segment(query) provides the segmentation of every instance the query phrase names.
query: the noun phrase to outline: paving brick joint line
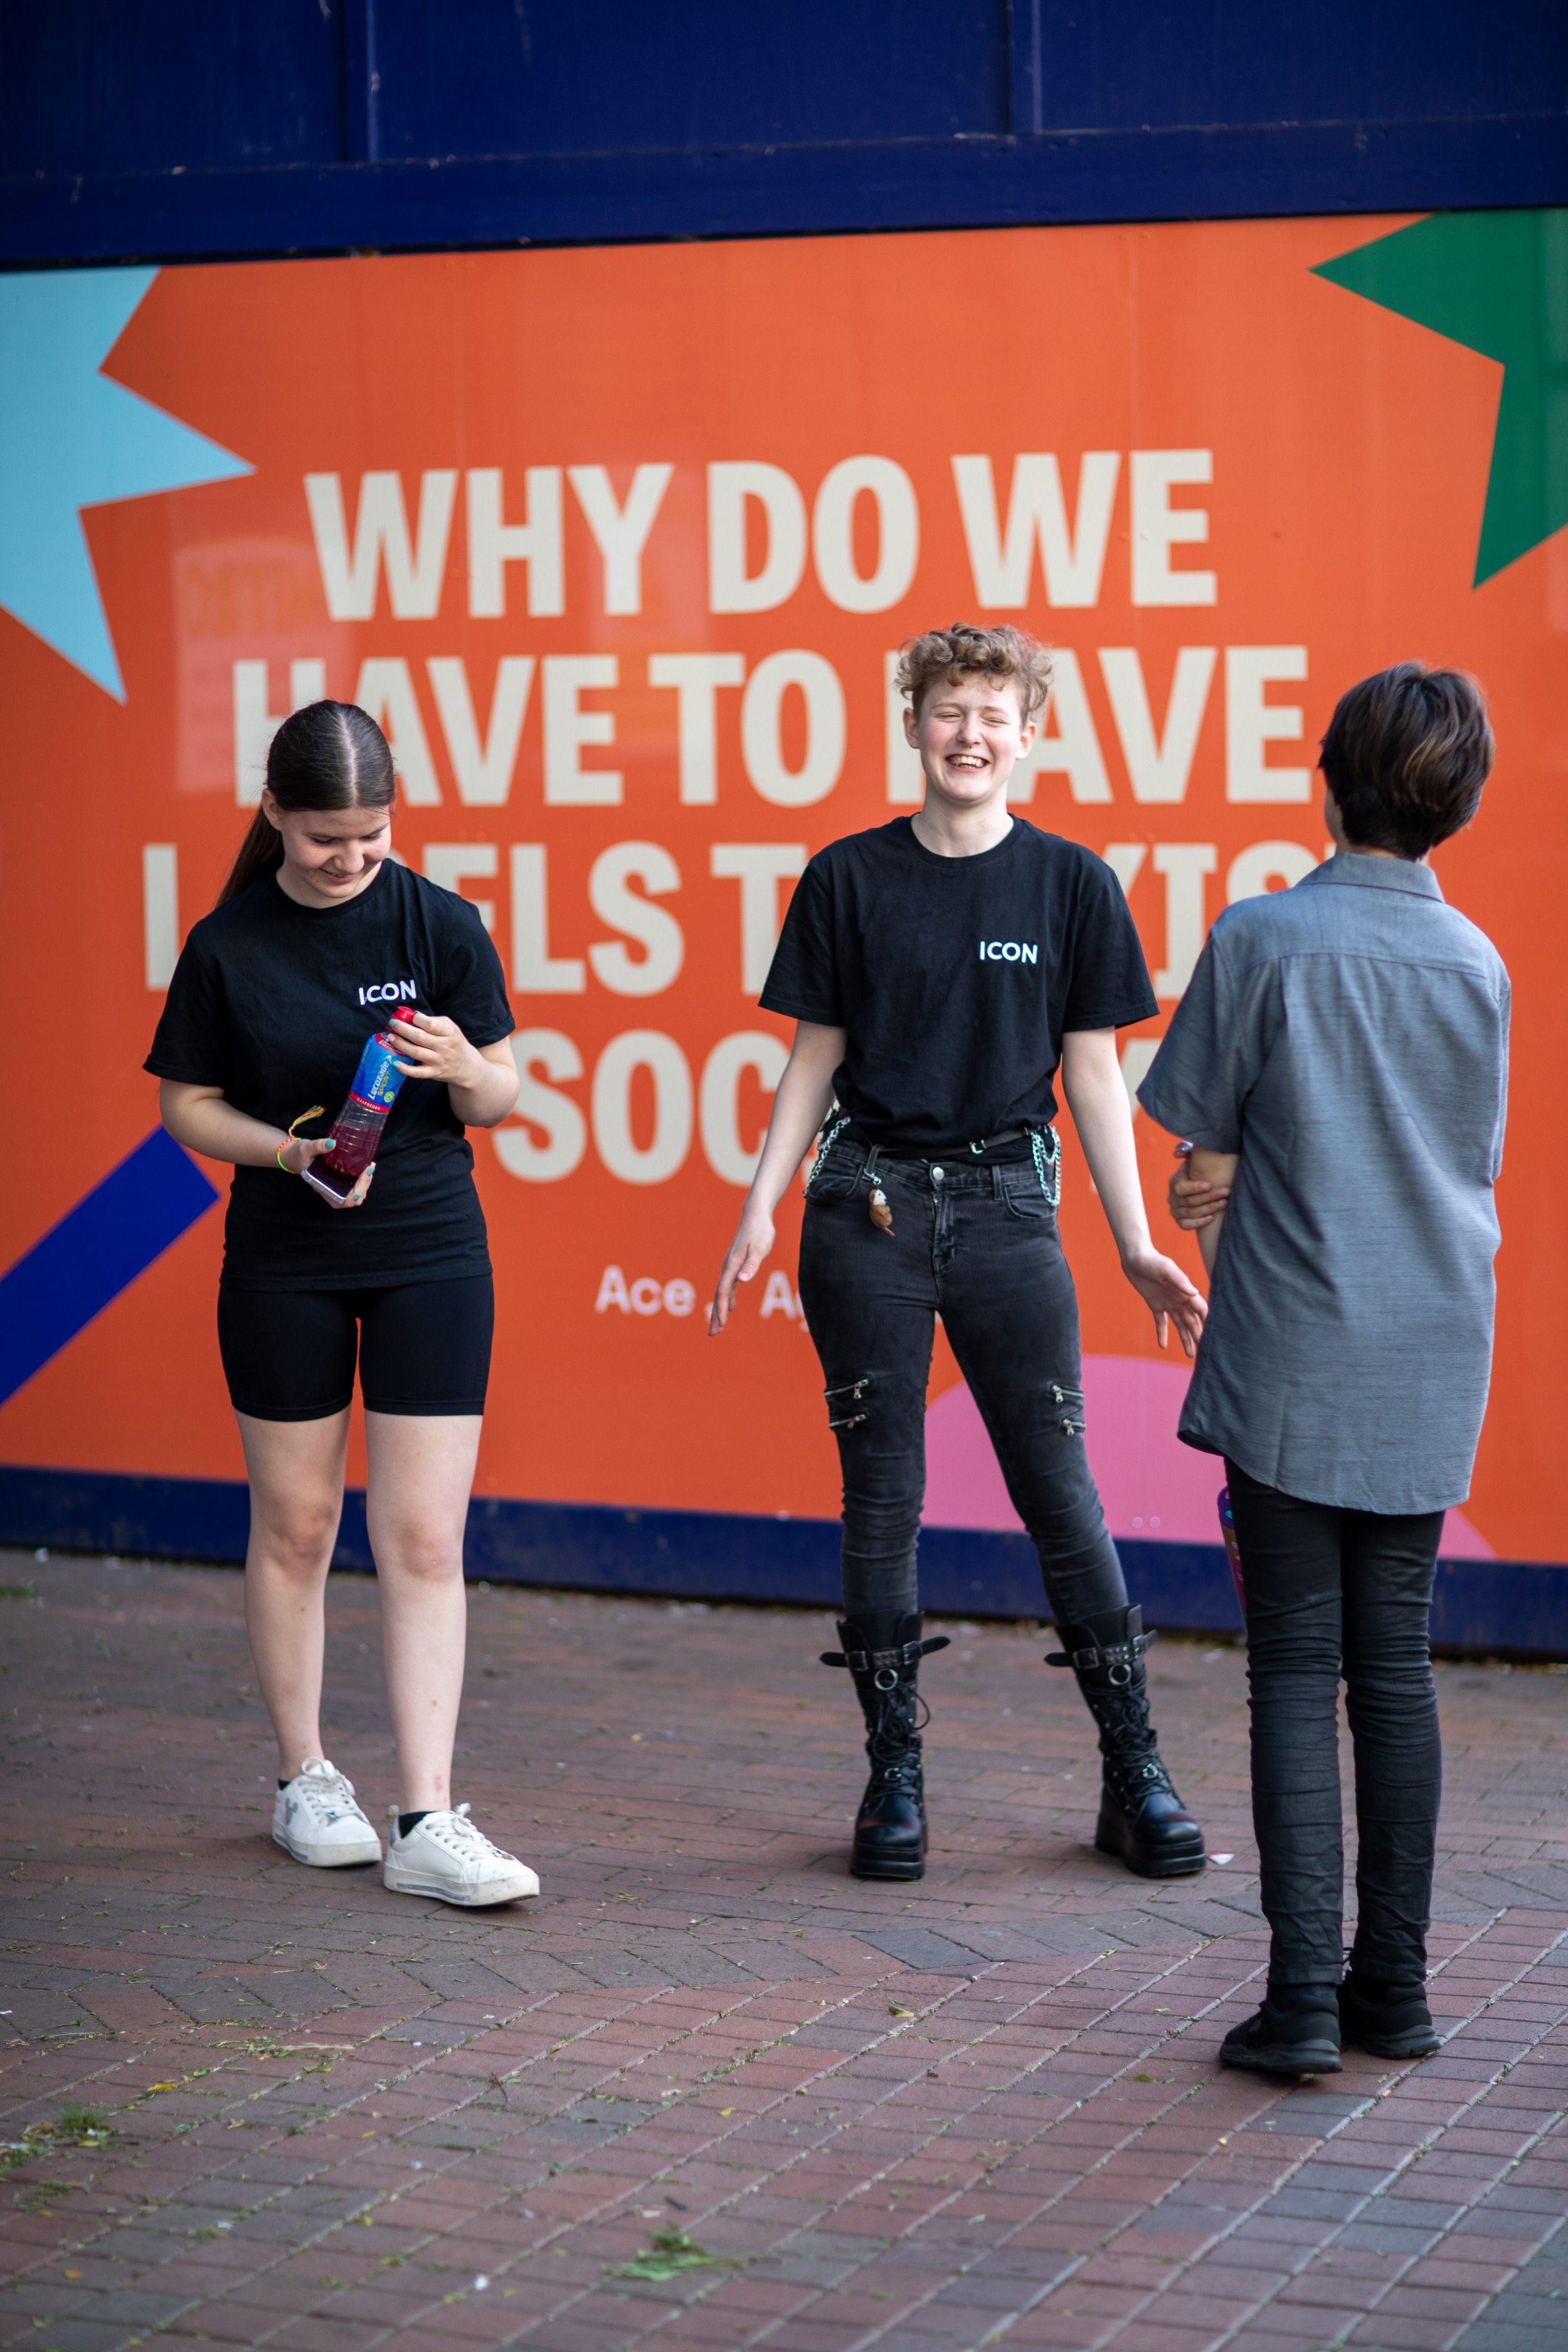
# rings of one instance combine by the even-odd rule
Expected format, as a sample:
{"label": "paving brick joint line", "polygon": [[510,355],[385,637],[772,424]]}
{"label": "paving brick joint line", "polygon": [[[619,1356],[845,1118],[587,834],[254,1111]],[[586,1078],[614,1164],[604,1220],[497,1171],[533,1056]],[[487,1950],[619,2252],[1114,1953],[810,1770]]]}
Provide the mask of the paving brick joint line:
{"label": "paving brick joint line", "polygon": [[[387,1895],[372,1872],[303,1872],[269,1845],[269,1752],[230,1572],[0,1557],[0,1710],[9,1753],[0,2032],[9,2143],[37,2126],[0,2187],[9,2260],[0,2292],[0,2352],[124,2352],[164,2339],[310,2352],[529,2346],[542,2351],[978,2352],[984,2345],[1100,2352],[1563,2352],[1568,2344],[1568,1844],[1563,1684],[1551,1672],[1441,1665],[1447,1777],[1432,1952],[1443,2052],[1415,2067],[1346,2053],[1344,2074],[1293,2089],[1218,2069],[1218,2039],[1253,2004],[1267,1958],[1247,1806],[1243,1660],[1225,1643],[1165,1643],[1152,1659],[1162,1741],[1225,1864],[1173,1886],[1131,1880],[1089,1847],[1097,1776],[1088,1718],[1044,1674],[1034,1628],[961,1624],[928,1678],[933,1858],[921,1885],[867,1888],[846,1875],[845,1823],[860,1780],[854,1714],[814,1665],[829,1621],[809,1614],[476,1589],[460,1774],[478,1817],[541,1869],[538,1903],[478,1916]],[[331,1580],[328,1744],[376,1816],[394,1790],[372,1584]],[[624,2273],[670,2228],[712,2261],[657,2276]],[[74,2147],[58,2127],[70,2105],[92,2107],[119,2136]]]}

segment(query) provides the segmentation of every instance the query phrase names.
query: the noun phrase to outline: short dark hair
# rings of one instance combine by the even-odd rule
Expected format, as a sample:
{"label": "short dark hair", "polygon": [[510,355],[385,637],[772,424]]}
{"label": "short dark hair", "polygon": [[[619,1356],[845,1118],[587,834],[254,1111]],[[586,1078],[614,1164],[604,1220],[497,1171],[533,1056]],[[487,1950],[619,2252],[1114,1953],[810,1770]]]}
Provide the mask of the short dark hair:
{"label": "short dark hair", "polygon": [[1408,661],[1361,680],[1341,698],[1322,740],[1320,766],[1340,810],[1347,840],[1357,846],[1389,850],[1405,858],[1417,859],[1472,821],[1493,763],[1494,742],[1482,694],[1475,680],[1463,673]]}
{"label": "short dark hair", "polygon": [[1053,677],[1050,652],[1026,633],[1006,623],[991,628],[956,622],[907,641],[902,647],[896,678],[897,688],[909,698],[917,719],[926,693],[937,684],[957,685],[964,678],[979,676],[1014,686],[1024,723],[1032,720],[1047,701]]}

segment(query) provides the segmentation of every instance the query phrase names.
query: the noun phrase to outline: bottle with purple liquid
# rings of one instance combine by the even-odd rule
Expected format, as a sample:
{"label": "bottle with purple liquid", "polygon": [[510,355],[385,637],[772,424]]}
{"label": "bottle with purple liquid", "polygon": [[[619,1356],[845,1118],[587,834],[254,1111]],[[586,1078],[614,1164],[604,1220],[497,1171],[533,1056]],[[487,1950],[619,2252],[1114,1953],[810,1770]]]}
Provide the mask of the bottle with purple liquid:
{"label": "bottle with purple liquid", "polygon": [[340,1205],[375,1157],[384,1124],[406,1075],[396,1066],[403,1050],[392,1024],[411,1017],[400,1007],[384,1028],[377,1031],[366,1042],[347,1096],[330,1132],[333,1149],[306,1167],[305,1181]]}

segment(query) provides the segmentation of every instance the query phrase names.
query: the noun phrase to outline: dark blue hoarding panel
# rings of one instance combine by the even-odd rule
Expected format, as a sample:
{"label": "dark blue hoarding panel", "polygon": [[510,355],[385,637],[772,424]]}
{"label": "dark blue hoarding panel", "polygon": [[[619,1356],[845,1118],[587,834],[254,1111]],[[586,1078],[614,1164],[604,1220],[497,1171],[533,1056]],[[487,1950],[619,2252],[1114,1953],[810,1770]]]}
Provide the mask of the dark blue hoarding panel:
{"label": "dark blue hoarding panel", "polygon": [[1405,124],[1081,134],[1047,139],[575,158],[460,160],[450,162],[0,183],[0,262],[13,264],[616,241],[1071,223],[1551,205],[1568,199],[1568,132],[1556,121],[1507,126]]}
{"label": "dark blue hoarding panel", "polygon": [[1288,5],[1279,0],[1194,0],[1176,7],[1138,0],[1040,0],[1043,129],[1071,130],[1089,124],[1168,129],[1198,123],[1291,127],[1342,121],[1448,122],[1563,113],[1568,107],[1568,12],[1547,0],[1510,0],[1488,8],[1468,0],[1372,0],[1372,5]]}
{"label": "dark blue hoarding panel", "polygon": [[729,0],[583,0],[554,8],[491,0],[268,0],[263,8],[229,0],[57,0],[0,12],[0,171],[89,173],[349,161],[629,153],[1067,132],[1561,119],[1568,106],[1568,12],[1540,0],[1383,0],[1373,8],[1326,0],[1312,7],[1258,6],[1257,0],[1190,0],[1179,9],[1131,0],[800,0],[744,10]]}
{"label": "dark blue hoarding panel", "polygon": [[0,169],[8,173],[106,174],[157,169],[339,162],[345,159],[342,9],[324,10],[318,0],[265,0],[265,5],[224,5],[215,0],[50,0],[47,5],[0,8]]}
{"label": "dark blue hoarding panel", "polygon": [[[1009,128],[1007,0],[955,0],[939,9],[919,0],[790,0],[790,5],[737,8],[731,0],[680,0],[679,6],[617,0],[525,12],[489,0],[463,0],[458,8],[384,5],[377,6],[378,149],[383,159],[455,155],[558,154],[997,135]],[[462,25],[461,40],[452,38],[453,14]]]}
{"label": "dark blue hoarding panel", "polygon": [[[466,1568],[471,1579],[627,1595],[837,1607],[839,1529],[835,1522],[475,1497],[468,1510]],[[248,1524],[247,1491],[241,1482],[149,1477],[0,1466],[0,1545],[177,1560],[235,1563],[244,1560]],[[1439,1562],[1431,1625],[1437,1647],[1548,1658],[1568,1657],[1568,1568],[1465,1559]],[[1013,1619],[1042,1616],[1044,1604],[1036,1555],[1025,1536],[929,1528],[921,1534],[922,1601],[931,1612]],[[1129,1586],[1150,1624],[1173,1632],[1237,1633],[1241,1626],[1228,1568],[1221,1547],[1121,1540]],[[348,1492],[334,1564],[342,1570],[372,1570],[363,1490]]]}
{"label": "dark blue hoarding panel", "polygon": [[1568,196],[1568,8],[1510,0],[1484,11],[1457,0],[1326,1],[1309,10],[1201,0],[1176,10],[1117,0],[807,0],[751,11],[711,1],[585,0],[554,10],[494,0],[270,0],[265,9],[205,0],[55,0],[53,6],[0,10],[0,262],[51,261],[1144,218],[1543,205]]}

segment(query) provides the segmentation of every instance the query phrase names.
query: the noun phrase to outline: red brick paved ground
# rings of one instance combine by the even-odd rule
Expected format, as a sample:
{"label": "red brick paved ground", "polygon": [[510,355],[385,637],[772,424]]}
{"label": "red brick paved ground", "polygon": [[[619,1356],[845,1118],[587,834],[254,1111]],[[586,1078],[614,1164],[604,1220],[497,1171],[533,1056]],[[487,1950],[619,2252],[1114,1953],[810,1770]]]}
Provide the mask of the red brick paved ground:
{"label": "red brick paved ground", "polygon": [[[1164,1747],[1228,1865],[1163,1890],[1130,1878],[1087,1849],[1095,1782],[1086,1717],[1025,1628],[969,1630],[928,1669],[934,1853],[923,1885],[872,1889],[845,1874],[843,1826],[859,1783],[849,1692],[812,1663],[832,1633],[816,1616],[476,1591],[462,1793],[542,1874],[537,1905],[472,1916],[384,1894],[373,1874],[306,1872],[267,1842],[270,1759],[230,1573],[10,1559],[0,1581],[37,1580],[38,1597],[0,1600],[0,1709],[10,1744],[1,2032],[10,2139],[83,2102],[114,2124],[111,2146],[28,2158],[0,2184],[12,2277],[0,2294],[0,2347],[109,2352],[157,2338],[313,2352],[528,2346],[541,2351],[961,2352],[992,2343],[1076,2352],[1563,2352],[1568,2346],[1568,2144],[1563,2017],[1568,1998],[1567,1685],[1549,1672],[1440,1668],[1449,1767],[1433,2000],[1452,2039],[1425,2065],[1390,2066],[1351,2053],[1342,2077],[1286,2092],[1217,2069],[1218,2038],[1253,2002],[1264,1956],[1247,1811],[1242,1664],[1236,1651],[1168,1643],[1152,1660]],[[391,1796],[373,1585],[333,1579],[330,1746],[376,1817]],[[715,2258],[663,2281],[616,2273],[670,2227]]]}

